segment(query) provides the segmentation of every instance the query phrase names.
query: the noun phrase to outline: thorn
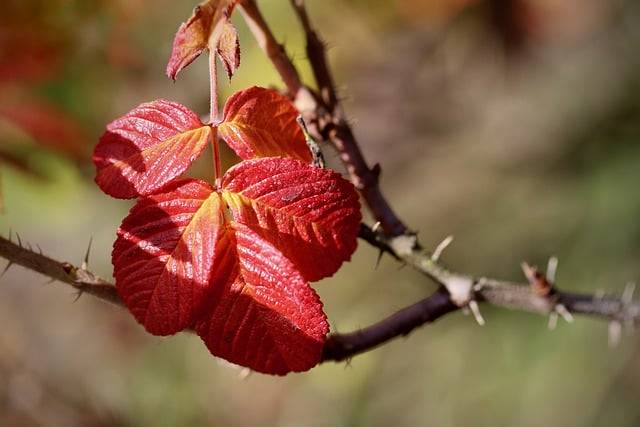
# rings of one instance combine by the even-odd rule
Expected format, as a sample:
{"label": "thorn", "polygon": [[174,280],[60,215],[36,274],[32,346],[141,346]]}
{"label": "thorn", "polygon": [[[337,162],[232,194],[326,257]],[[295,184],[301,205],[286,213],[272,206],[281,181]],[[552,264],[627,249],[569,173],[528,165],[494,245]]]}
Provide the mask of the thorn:
{"label": "thorn", "polygon": [[636,284],[632,282],[629,282],[625,287],[621,300],[622,302],[625,306],[631,304],[633,300],[633,296],[635,291]]}
{"label": "thorn", "polygon": [[556,311],[552,311],[549,315],[548,324],[548,329],[552,331],[556,329],[558,321],[558,314]]}
{"label": "thorn", "polygon": [[479,292],[483,289],[485,285],[487,280],[485,277],[480,277],[473,286],[473,291],[475,292]]}
{"label": "thorn", "polygon": [[7,265],[6,266],[3,270],[1,274],[0,272],[0,277],[3,277],[4,275],[14,263],[12,262],[14,261],[8,261]]}
{"label": "thorn", "polygon": [[443,241],[438,244],[431,257],[432,261],[438,261],[444,250],[451,244],[453,240],[453,236],[449,234]]}
{"label": "thorn", "polygon": [[377,233],[381,226],[381,222],[379,221],[377,221],[371,228],[372,232],[377,234]]}
{"label": "thorn", "polygon": [[384,253],[384,250],[380,249],[376,260],[375,269],[377,269],[379,267],[382,257]]}
{"label": "thorn", "polygon": [[80,289],[78,289],[75,297],[73,301],[74,303],[78,301],[82,295],[83,295],[84,291]]}
{"label": "thorn", "polygon": [[484,326],[486,322],[480,312],[478,304],[476,300],[470,300],[468,304],[470,310],[474,317],[476,321],[480,326]]}
{"label": "thorn", "polygon": [[554,309],[567,323],[573,323],[574,319],[572,315],[563,304],[557,304]]}
{"label": "thorn", "polygon": [[51,278],[45,282],[44,285],[48,285],[56,281],[56,279],[55,278]]}
{"label": "thorn", "polygon": [[632,316],[626,315],[626,309],[631,305],[633,301],[633,297],[636,286],[636,284],[630,281],[625,287],[621,299],[623,307],[624,319],[624,326],[628,333],[632,333],[635,328],[635,324],[634,320]]}
{"label": "thorn", "polygon": [[546,279],[548,283],[552,285],[556,283],[556,276],[558,264],[558,258],[554,256],[553,256],[549,258],[547,266],[546,275]]}
{"label": "thorn", "polygon": [[535,282],[536,278],[537,268],[533,267],[526,262],[523,261],[521,264],[521,268],[525,276],[530,283],[531,283]]}
{"label": "thorn", "polygon": [[325,160],[321,149],[318,143],[313,138],[310,133],[302,116],[303,115],[298,115],[296,120],[303,133],[306,143],[312,155],[313,165],[314,166],[322,169],[325,168]]}
{"label": "thorn", "polygon": [[40,255],[44,255],[43,254],[42,248],[38,245],[40,244],[36,244],[36,246],[38,250]]}
{"label": "thorn", "polygon": [[610,321],[608,331],[609,344],[609,348],[613,348],[617,347],[620,343],[621,339],[622,326],[619,321]]}
{"label": "thorn", "polygon": [[22,248],[22,242],[19,234],[16,231],[16,235],[18,242],[19,247]]}
{"label": "thorn", "polygon": [[92,235],[89,240],[89,242],[83,261],[81,265],[81,269],[85,271],[88,267],[88,263],[91,249],[92,243]]}
{"label": "thorn", "polygon": [[253,372],[251,369],[247,368],[242,368],[238,374],[238,378],[243,381],[248,379],[251,375]]}

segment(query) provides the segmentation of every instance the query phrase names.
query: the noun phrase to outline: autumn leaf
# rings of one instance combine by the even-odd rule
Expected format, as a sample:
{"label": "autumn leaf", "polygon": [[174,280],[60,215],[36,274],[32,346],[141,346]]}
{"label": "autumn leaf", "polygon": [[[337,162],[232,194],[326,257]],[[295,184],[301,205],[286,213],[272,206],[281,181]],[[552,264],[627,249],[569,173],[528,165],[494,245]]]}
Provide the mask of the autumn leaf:
{"label": "autumn leaf", "polygon": [[273,246],[254,232],[238,223],[231,223],[229,230],[235,245],[228,245],[228,263],[235,263],[235,278],[226,285],[214,303],[209,314],[197,323],[196,330],[212,353],[233,363],[248,367],[259,372],[281,375],[291,372],[307,371],[320,361],[323,347],[329,328],[319,297],[297,271],[295,266]]}
{"label": "autumn leaf", "polygon": [[174,39],[172,51],[166,71],[168,77],[175,81],[178,73],[192,62],[206,49],[218,53],[225,66],[230,79],[239,64],[240,54],[237,33],[229,19],[237,0],[206,0],[195,8],[190,18],[180,26]]}
{"label": "autumn leaf", "polygon": [[223,196],[229,207],[235,220],[245,225],[272,244],[291,260],[306,280],[313,281],[333,275],[345,260],[349,260],[357,245],[357,235],[361,219],[359,199],[354,187],[334,171],[314,167],[297,160],[282,158],[264,158],[243,162],[230,169],[222,180]]}
{"label": "autumn leaf", "polygon": [[302,131],[296,121],[298,113],[294,105],[285,97],[274,90],[256,87],[251,88],[237,92],[228,99],[224,108],[223,119],[218,128],[220,137],[244,160],[259,157],[285,156],[311,163],[311,154],[304,137]]}
{"label": "autumn leaf", "polygon": [[329,328],[319,298],[307,282],[333,274],[354,251],[360,217],[358,197],[352,185],[335,172],[314,167],[297,160],[285,158],[261,158],[240,163],[225,174],[220,189],[193,178],[174,181],[157,194],[144,197],[136,204],[120,226],[112,254],[117,289],[125,304],[139,322],[152,334],[169,335],[193,326],[214,355],[260,372],[282,375],[292,371],[304,371],[318,364]]}
{"label": "autumn leaf", "polygon": [[221,32],[216,51],[224,66],[229,80],[233,76],[240,63],[240,51],[239,36],[237,31],[233,24],[228,20],[223,20]]}
{"label": "autumn leaf", "polygon": [[142,104],[125,115],[109,124],[94,152],[93,160],[97,169],[96,182],[105,193],[118,198],[130,198],[153,193],[184,172],[201,153],[209,142],[212,131],[211,127],[203,124],[195,113],[180,104],[163,100],[158,100],[153,102]]}
{"label": "autumn leaf", "polygon": [[225,254],[219,244],[224,236],[224,217],[219,195],[206,183],[194,180],[182,180],[172,184],[165,193],[143,198],[135,205],[118,230],[118,235],[112,254],[117,290],[130,311],[148,332],[157,335],[169,335],[180,331],[193,324],[201,314],[212,288],[216,283],[216,277],[226,280],[218,265]]}

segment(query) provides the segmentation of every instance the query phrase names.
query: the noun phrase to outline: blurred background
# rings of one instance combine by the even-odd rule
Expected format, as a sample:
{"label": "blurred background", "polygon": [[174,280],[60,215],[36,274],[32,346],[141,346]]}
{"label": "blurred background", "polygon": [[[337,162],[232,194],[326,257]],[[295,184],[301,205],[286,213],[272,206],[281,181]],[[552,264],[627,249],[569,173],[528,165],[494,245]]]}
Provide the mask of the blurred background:
{"label": "blurred background", "polygon": [[[344,104],[369,162],[381,162],[383,190],[404,220],[419,232],[423,242],[431,248],[450,233],[456,237],[443,262],[461,272],[513,280],[522,280],[519,264],[524,260],[544,267],[549,255],[560,257],[559,284],[565,290],[621,293],[626,282],[640,279],[640,3],[633,0],[307,0],[310,15],[326,40]],[[324,364],[307,373],[280,378],[254,374],[244,378],[238,369],[211,357],[198,338],[184,334],[164,339],[147,335],[128,313],[85,295],[75,303],[73,290],[16,266],[0,278],[0,426],[164,426],[187,425],[236,426],[640,426],[640,334],[625,335],[619,348],[607,348],[607,323],[583,318],[549,332],[546,318],[484,307],[485,328],[459,312],[345,364]],[[174,33],[196,4],[194,0],[3,0],[0,21],[0,171],[2,197],[1,234],[16,233],[54,258],[80,263],[92,235],[91,270],[111,279],[110,249],[117,227],[132,203],[105,197],[94,184],[90,153],[107,123],[140,103],[162,97],[179,101],[204,115],[208,109],[207,61],[197,60],[174,84],[163,75]],[[429,294],[435,287],[418,274],[385,258],[376,270],[376,252],[362,243],[352,259],[334,277],[316,284],[334,331],[345,332],[371,323]],[[282,86],[237,13],[234,19],[241,33],[242,61],[233,83],[222,83],[223,99],[234,91],[254,84]],[[264,0],[259,3],[277,35],[311,84],[300,28],[286,0]],[[208,178],[212,173],[206,153],[191,173]],[[329,148],[326,153],[336,170],[345,171]],[[228,151],[224,153],[226,166],[236,161]]]}

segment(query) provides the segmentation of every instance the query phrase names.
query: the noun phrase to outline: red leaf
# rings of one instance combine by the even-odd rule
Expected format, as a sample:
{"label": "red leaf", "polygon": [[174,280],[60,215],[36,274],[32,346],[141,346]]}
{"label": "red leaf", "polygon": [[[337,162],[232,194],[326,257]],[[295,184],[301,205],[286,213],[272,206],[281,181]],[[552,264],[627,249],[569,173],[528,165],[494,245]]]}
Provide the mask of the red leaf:
{"label": "red leaf", "polygon": [[296,121],[298,113],[296,109],[288,99],[274,90],[257,87],[253,87],[246,90],[237,92],[229,98],[225,106],[223,122],[219,125],[219,134],[236,153],[244,160],[259,157],[266,157],[285,156],[301,160],[310,164],[312,158],[303,134]]}
{"label": "red leaf", "polygon": [[167,192],[141,199],[123,222],[119,229],[112,256],[117,289],[125,304],[137,320],[153,335],[170,335],[193,325],[214,355],[261,372],[281,375],[291,371],[306,371],[319,362],[326,335],[329,328],[319,298],[295,267],[280,251],[260,236],[242,224],[225,222],[221,196],[204,182],[196,180],[180,180],[168,187]]}
{"label": "red leaf", "polygon": [[349,260],[357,245],[357,237],[361,216],[358,196],[353,185],[333,171],[314,167],[297,160],[281,158],[262,158],[243,162],[228,171],[222,181],[223,197],[229,206],[236,221],[246,225],[277,248],[291,261],[306,280],[313,281],[333,275],[344,261]]}
{"label": "red leaf", "polygon": [[232,223],[229,231],[236,246],[231,244],[226,247],[231,254],[225,257],[229,265],[233,265],[237,275],[229,281],[215,301],[209,316],[197,323],[196,330],[212,353],[229,361],[265,373],[283,375],[291,371],[305,371],[316,365],[320,360],[323,346],[329,329],[319,297],[296,270],[295,266],[276,249],[257,234],[240,224]]}
{"label": "red leaf", "polygon": [[181,180],[171,185],[165,193],[141,199],[124,220],[119,230],[112,254],[117,290],[128,308],[134,316],[150,333],[158,335],[170,335],[192,325],[201,314],[208,296],[216,286],[222,287],[228,276],[217,266],[225,256],[225,245],[219,245],[224,236],[224,217],[220,196],[205,182],[194,180]]}
{"label": "red leaf", "polygon": [[240,49],[238,32],[232,23],[228,20],[223,20],[220,38],[217,47],[217,53],[225,68],[228,77],[230,80],[240,64]]}
{"label": "red leaf", "polygon": [[178,73],[196,59],[205,49],[216,50],[223,35],[225,26],[237,0],[207,0],[196,7],[188,21],[182,24],[178,30],[174,39],[172,51],[166,71],[168,77],[175,80]]}
{"label": "red leaf", "polygon": [[142,104],[122,117],[109,124],[94,152],[93,159],[97,169],[96,182],[105,193],[118,198],[131,198],[141,195],[150,195],[184,172],[201,153],[210,139],[212,129],[201,122],[196,114],[180,104],[162,100],[158,100],[150,103]]}

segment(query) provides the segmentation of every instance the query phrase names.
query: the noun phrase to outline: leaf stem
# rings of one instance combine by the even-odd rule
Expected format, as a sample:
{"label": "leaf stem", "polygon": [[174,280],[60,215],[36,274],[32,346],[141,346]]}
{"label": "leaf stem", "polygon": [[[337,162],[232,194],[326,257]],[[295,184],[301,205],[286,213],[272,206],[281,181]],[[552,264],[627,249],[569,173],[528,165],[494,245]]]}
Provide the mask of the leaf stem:
{"label": "leaf stem", "polygon": [[215,187],[218,188],[221,182],[222,172],[218,138],[217,135],[217,125],[219,121],[218,98],[218,87],[217,64],[217,60],[215,51],[210,51],[209,54],[210,100],[210,121],[213,130],[211,143],[212,143],[214,174]]}
{"label": "leaf stem", "polygon": [[216,125],[218,121],[218,94],[217,71],[217,60],[215,52],[209,51],[209,66],[210,88],[210,121],[212,125]]}
{"label": "leaf stem", "polygon": [[212,148],[213,156],[214,174],[215,188],[218,189],[221,183],[222,173],[221,161],[219,147],[219,143],[217,135],[217,128],[213,126],[212,139]]}

